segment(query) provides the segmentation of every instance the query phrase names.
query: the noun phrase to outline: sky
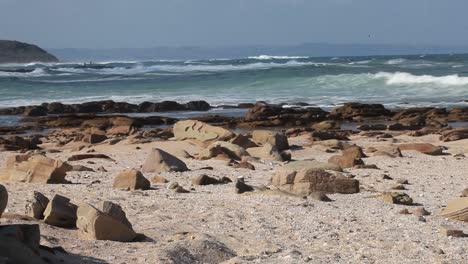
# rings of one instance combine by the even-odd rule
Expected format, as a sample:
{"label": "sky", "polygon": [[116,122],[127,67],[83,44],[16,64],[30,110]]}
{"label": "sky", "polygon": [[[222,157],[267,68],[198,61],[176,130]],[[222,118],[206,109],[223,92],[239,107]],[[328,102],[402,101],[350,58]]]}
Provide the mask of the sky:
{"label": "sky", "polygon": [[292,45],[304,43],[371,44],[415,44],[464,45],[468,44],[468,19],[466,15],[468,8],[468,0],[291,0],[0,0],[0,39],[12,39],[37,44],[46,48],[145,48],[163,46]]}

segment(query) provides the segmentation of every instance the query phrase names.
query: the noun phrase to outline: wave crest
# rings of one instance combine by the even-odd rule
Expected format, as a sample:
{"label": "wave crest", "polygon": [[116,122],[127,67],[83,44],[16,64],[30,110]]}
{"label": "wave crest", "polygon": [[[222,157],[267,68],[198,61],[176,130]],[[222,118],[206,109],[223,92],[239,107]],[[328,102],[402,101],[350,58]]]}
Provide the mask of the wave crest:
{"label": "wave crest", "polygon": [[374,78],[385,79],[387,85],[400,85],[423,84],[435,84],[445,86],[461,86],[468,85],[468,77],[460,77],[458,74],[442,76],[422,75],[414,75],[409,73],[403,72],[387,73],[389,72],[380,72],[374,75]]}

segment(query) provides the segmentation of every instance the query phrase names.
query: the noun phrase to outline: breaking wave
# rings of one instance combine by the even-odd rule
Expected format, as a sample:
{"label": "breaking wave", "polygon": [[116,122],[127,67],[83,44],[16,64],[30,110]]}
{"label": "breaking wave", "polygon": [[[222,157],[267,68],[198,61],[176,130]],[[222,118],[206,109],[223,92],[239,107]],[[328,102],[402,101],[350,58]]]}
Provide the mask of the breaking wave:
{"label": "breaking wave", "polygon": [[468,77],[460,77],[458,74],[442,76],[422,75],[414,75],[410,73],[402,72],[388,73],[390,72],[380,72],[375,74],[375,78],[381,78],[386,80],[386,85],[401,85],[424,84],[434,84],[444,86],[461,86],[468,85]]}
{"label": "breaking wave", "polygon": [[283,56],[265,55],[260,55],[258,56],[252,56],[248,57],[249,59],[264,60],[286,60],[291,59],[289,60],[300,59],[306,59],[310,57],[304,56]]}

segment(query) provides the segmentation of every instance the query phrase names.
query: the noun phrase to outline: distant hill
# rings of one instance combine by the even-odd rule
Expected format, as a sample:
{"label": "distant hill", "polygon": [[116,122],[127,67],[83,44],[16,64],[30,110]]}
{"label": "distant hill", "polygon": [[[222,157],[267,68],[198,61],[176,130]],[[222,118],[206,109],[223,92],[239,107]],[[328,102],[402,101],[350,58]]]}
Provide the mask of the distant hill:
{"label": "distant hill", "polygon": [[42,62],[58,62],[57,58],[46,51],[35,45],[19,42],[18,41],[0,40],[0,64],[9,63],[19,63]]}

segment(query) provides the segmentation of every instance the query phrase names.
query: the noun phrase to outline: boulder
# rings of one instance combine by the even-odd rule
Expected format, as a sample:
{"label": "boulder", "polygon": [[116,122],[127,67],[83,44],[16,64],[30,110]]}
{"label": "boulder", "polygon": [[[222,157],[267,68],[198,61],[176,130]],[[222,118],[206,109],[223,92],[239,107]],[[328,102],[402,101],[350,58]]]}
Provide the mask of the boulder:
{"label": "boulder", "polygon": [[284,152],[279,152],[275,147],[268,143],[267,142],[264,146],[260,147],[251,148],[247,149],[248,154],[253,157],[261,159],[280,161],[286,161],[291,159],[290,153],[283,151]]}
{"label": "boulder", "polygon": [[192,179],[192,184],[195,185],[208,185],[220,184],[224,183],[220,180],[209,176],[205,174],[204,174],[202,175],[201,175]]}
{"label": "boulder", "polygon": [[368,104],[356,103],[350,102],[352,103],[346,103],[341,107],[335,109],[329,114],[334,118],[338,119],[359,121],[375,119],[376,120],[385,120],[393,115],[391,111],[387,109],[381,104]]}
{"label": "boulder", "polygon": [[[304,163],[302,167],[301,164],[286,165],[278,169],[272,178],[272,184],[281,190],[295,194],[304,195],[309,195],[314,192],[335,193],[344,193],[346,194],[359,192],[359,181],[354,179],[347,178],[340,174],[333,174],[323,169],[329,167],[329,165],[321,163],[316,162],[308,164]],[[332,164],[329,168],[333,168]]]}
{"label": "boulder", "polygon": [[44,212],[44,222],[50,225],[60,227],[75,227],[77,218],[77,205],[70,203],[70,199],[60,195],[55,195],[52,199],[48,204]]}
{"label": "boulder", "polygon": [[136,234],[127,218],[125,213],[119,205],[107,201],[103,203],[101,210],[100,210],[89,204],[82,203],[78,206],[77,215],[77,227],[85,238],[96,240],[106,240],[124,242],[130,242],[134,240],[136,236]]}
{"label": "boulder", "polygon": [[3,213],[7,206],[8,200],[8,194],[7,190],[4,186],[0,184],[0,219],[2,214]]}
{"label": "boulder", "polygon": [[121,189],[138,190],[136,189],[146,190],[150,189],[151,184],[149,180],[146,179],[140,171],[133,169],[129,170],[126,170],[118,174],[114,180],[113,184],[113,188],[116,189]]}
{"label": "boulder", "polygon": [[453,200],[449,202],[447,206],[441,213],[442,216],[452,219],[468,222],[468,197],[462,197]]}
{"label": "boulder", "polygon": [[228,142],[218,141],[217,141],[208,146],[208,147],[201,152],[199,153],[198,158],[202,160],[210,159],[222,155],[234,160],[240,160],[245,156],[250,156],[248,152],[246,150],[239,146]]}
{"label": "boulder", "polygon": [[172,155],[158,148],[154,148],[147,158],[143,166],[142,170],[143,172],[154,173],[171,172],[175,171],[178,172],[183,172],[188,170],[187,166],[183,161]]}
{"label": "boulder", "polygon": [[266,130],[254,130],[252,134],[252,139],[253,141],[262,145],[270,144],[270,145],[274,146],[277,150],[281,152],[281,151],[289,149],[289,146],[288,139],[284,133],[279,133],[274,131]]}
{"label": "boulder", "polygon": [[361,148],[357,146],[354,146],[343,150],[341,155],[336,155],[331,157],[328,161],[330,163],[336,164],[342,168],[351,168],[357,165],[364,165],[364,163],[361,158],[365,157],[364,153],[363,153]]}
{"label": "boulder", "polygon": [[245,149],[254,147],[258,147],[258,145],[251,140],[251,139],[244,135],[240,134],[237,135],[229,141],[231,143],[239,146]]}
{"label": "boulder", "polygon": [[7,170],[7,177],[9,181],[15,182],[38,183],[69,183],[65,178],[67,172],[72,170],[72,166],[64,162],[39,155],[31,157],[25,161],[13,164],[13,167]]}
{"label": "boulder", "polygon": [[234,133],[226,129],[219,127],[212,126],[202,122],[194,120],[184,120],[176,123],[173,128],[174,135],[177,140],[183,140],[192,139],[197,140],[203,143],[208,144],[215,141],[226,141],[234,137],[235,135]]}
{"label": "boulder", "polygon": [[44,195],[40,192],[34,191],[32,200],[26,205],[26,214],[36,219],[40,220],[44,219],[44,213],[49,203],[49,199]]}
{"label": "boulder", "polygon": [[66,262],[62,259],[60,259],[54,254],[54,250],[40,244],[41,237],[40,232],[39,225],[14,224],[16,225],[4,225],[0,226],[0,263],[11,264],[57,264]]}
{"label": "boulder", "polygon": [[404,151],[407,150],[412,150],[420,152],[429,155],[443,155],[443,150],[441,147],[435,146],[429,143],[410,143],[406,144],[400,144],[399,146],[400,150]]}

